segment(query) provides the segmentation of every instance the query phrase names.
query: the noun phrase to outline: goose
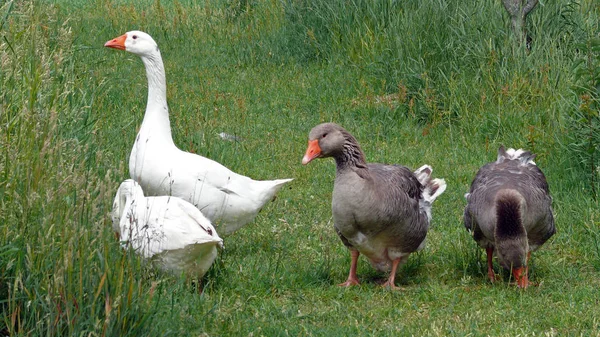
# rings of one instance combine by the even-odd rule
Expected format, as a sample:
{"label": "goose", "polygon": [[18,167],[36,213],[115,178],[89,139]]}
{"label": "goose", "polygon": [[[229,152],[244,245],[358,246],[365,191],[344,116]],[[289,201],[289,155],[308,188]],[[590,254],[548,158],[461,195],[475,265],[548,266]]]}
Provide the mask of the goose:
{"label": "goose", "polygon": [[145,197],[142,189],[138,183],[130,178],[121,183],[115,197],[111,214],[113,230],[123,245],[129,247],[144,258],[153,260],[164,270],[177,273],[183,272],[188,276],[194,276],[201,279],[213,263],[217,255],[217,247],[223,248],[222,240],[210,222],[198,209],[188,202],[180,198],[169,196]]}
{"label": "goose", "polygon": [[366,256],[373,267],[380,271],[391,270],[388,279],[383,285],[395,290],[395,276],[398,266],[405,262],[410,254],[423,248],[431,217],[431,208],[433,201],[447,189],[444,179],[431,179],[432,167],[425,165],[413,172],[406,167],[399,165],[388,165],[366,162],[364,154],[354,136],[336,123],[324,123],[316,126],[310,131],[307,149],[301,163],[305,165],[317,158],[333,157],[336,164],[336,172],[332,200],[332,211],[335,231],[351,254],[351,266],[347,281],[338,285],[347,287],[360,284],[356,274],[358,257],[361,253]]}
{"label": "goose", "polygon": [[230,234],[253,220],[262,207],[273,198],[278,190],[291,179],[266,180],[260,181],[235,173],[219,163],[205,157],[180,150],[174,143],[172,138],[166,92],[166,78],[161,54],[157,45],[149,34],[139,31],[131,31],[105,43],[105,47],[128,51],[140,57],[145,67],[148,83],[147,105],[143,121],[130,154],[129,163],[130,177],[139,183],[145,193],[150,196],[170,195],[179,197],[193,204],[209,219],[214,223],[219,223],[218,227],[222,235]]}
{"label": "goose", "polygon": [[470,192],[465,195],[467,202],[464,212],[464,224],[480,247],[487,251],[488,277],[492,283],[496,279],[493,268],[493,259],[494,253],[503,269],[511,270],[518,287],[525,288],[529,287],[528,274],[528,263],[532,251],[536,250],[556,232],[551,204],[552,199],[549,193],[549,186],[543,173],[534,161],[535,155],[528,151],[510,148],[506,150],[502,145],[498,151],[497,160],[480,167],[471,185]]}

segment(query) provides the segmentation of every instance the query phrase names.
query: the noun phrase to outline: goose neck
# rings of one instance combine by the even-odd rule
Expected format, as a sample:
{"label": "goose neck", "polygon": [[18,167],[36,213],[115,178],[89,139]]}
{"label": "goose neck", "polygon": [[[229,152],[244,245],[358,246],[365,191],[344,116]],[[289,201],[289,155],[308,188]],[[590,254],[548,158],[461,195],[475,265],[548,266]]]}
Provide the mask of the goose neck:
{"label": "goose neck", "polygon": [[356,142],[351,139],[347,139],[343,146],[343,149],[334,156],[336,163],[337,171],[340,172],[344,171],[348,169],[357,168],[362,168],[366,169],[367,167],[366,161],[363,153],[360,147]]}
{"label": "goose neck", "polygon": [[148,83],[148,90],[147,105],[142,127],[143,130],[145,126],[150,127],[152,124],[153,133],[157,132],[164,136],[172,142],[171,130],[168,111],[166,85],[166,77],[163,62],[159,50],[150,55],[142,57],[146,72]]}

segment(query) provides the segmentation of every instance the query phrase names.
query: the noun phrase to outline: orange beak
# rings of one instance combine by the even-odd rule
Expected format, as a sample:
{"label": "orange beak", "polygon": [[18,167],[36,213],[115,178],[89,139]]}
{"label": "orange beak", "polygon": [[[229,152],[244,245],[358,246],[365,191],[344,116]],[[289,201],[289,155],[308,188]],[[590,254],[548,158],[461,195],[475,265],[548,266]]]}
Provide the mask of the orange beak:
{"label": "orange beak", "polygon": [[513,269],[513,276],[514,276],[517,283],[517,287],[525,289],[529,286],[528,277],[528,272],[527,267],[518,267],[520,268]]}
{"label": "orange beak", "polygon": [[304,156],[302,160],[302,164],[305,165],[307,164],[314,159],[320,156],[321,154],[321,150],[317,139],[313,140],[308,141],[308,147]]}
{"label": "orange beak", "polygon": [[125,50],[125,43],[127,36],[127,34],[125,34],[106,42],[104,46],[107,47],[116,49]]}

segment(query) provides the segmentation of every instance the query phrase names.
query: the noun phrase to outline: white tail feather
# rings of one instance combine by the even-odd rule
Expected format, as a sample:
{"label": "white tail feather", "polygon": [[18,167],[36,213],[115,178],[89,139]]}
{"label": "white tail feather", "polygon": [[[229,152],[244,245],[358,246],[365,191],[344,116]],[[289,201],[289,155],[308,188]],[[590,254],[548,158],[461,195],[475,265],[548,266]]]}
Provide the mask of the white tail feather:
{"label": "white tail feather", "polygon": [[432,204],[438,196],[439,197],[446,189],[447,185],[444,179],[433,179],[426,185],[424,189],[422,194],[422,198],[419,202],[420,209],[426,213],[429,221],[431,221],[431,210]]}
{"label": "white tail feather", "polygon": [[519,160],[523,166],[524,165],[530,164],[537,165],[534,161],[535,155],[528,151],[522,149],[518,149],[510,148],[506,150],[500,147],[498,154],[497,163],[501,163],[505,160]]}
{"label": "white tail feather", "polygon": [[428,183],[431,177],[432,171],[432,167],[428,165],[424,165],[418,169],[414,171],[414,174],[417,179],[422,185],[426,186]]}
{"label": "white tail feather", "polygon": [[423,192],[423,199],[428,202],[433,203],[434,200],[446,190],[447,185],[444,179],[434,179],[428,183],[425,188]]}

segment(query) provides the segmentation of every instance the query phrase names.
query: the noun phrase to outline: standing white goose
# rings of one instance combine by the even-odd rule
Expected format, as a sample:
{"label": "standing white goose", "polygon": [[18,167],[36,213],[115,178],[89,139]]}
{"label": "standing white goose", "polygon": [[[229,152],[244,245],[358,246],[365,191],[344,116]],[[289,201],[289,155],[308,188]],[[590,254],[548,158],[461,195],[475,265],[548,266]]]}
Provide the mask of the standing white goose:
{"label": "standing white goose", "polygon": [[222,247],[222,240],[208,219],[204,217],[200,211],[188,202],[179,198],[170,196],[150,197],[145,197],[141,188],[134,180],[129,179],[121,183],[114,200],[112,213],[113,229],[118,235],[122,243],[129,246],[145,258],[152,259],[164,270],[176,272],[184,272],[189,276],[195,276],[200,279],[211,266],[217,255],[217,246]]}
{"label": "standing white goose", "polygon": [[512,271],[519,288],[525,288],[529,285],[528,276],[528,262],[531,253],[547,241],[556,232],[551,205],[551,198],[546,178],[533,160],[535,156],[528,151],[509,149],[499,147],[497,161],[485,165],[478,171],[472,183],[470,192],[465,195],[468,203],[464,212],[464,225],[472,234],[474,239],[482,248],[486,249],[488,266],[488,277],[493,283],[495,279],[492,262],[494,252],[503,267]]}
{"label": "standing white goose", "polygon": [[262,207],[273,198],[275,194],[289,179],[258,181],[236,173],[214,161],[198,155],[182,151],[176,147],[172,139],[166,92],[166,78],[160,51],[151,36],[141,31],[132,31],[106,42],[105,46],[130,52],[139,56],[144,64],[148,80],[148,100],[144,118],[130,155],[129,168],[131,178],[140,184],[147,195],[173,195],[189,201],[214,223],[219,222],[219,231],[223,235],[231,233],[254,219]]}

